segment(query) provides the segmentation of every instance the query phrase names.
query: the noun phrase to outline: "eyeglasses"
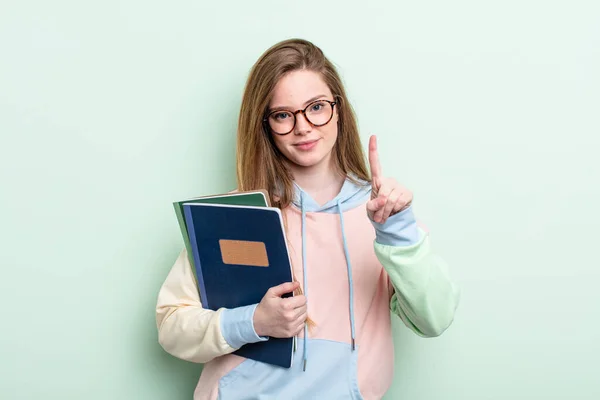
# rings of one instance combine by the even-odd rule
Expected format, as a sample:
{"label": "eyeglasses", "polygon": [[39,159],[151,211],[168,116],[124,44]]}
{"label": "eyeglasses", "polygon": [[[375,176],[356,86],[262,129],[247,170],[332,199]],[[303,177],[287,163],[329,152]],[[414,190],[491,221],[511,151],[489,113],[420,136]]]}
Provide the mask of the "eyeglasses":
{"label": "eyeglasses", "polygon": [[277,110],[272,112],[263,120],[270,128],[272,132],[278,135],[285,135],[290,133],[294,130],[296,123],[296,116],[298,113],[302,113],[308,122],[313,126],[318,127],[323,126],[330,122],[333,116],[333,109],[338,102],[326,100],[317,100],[309,104],[302,110],[298,110],[294,112],[285,110]]}

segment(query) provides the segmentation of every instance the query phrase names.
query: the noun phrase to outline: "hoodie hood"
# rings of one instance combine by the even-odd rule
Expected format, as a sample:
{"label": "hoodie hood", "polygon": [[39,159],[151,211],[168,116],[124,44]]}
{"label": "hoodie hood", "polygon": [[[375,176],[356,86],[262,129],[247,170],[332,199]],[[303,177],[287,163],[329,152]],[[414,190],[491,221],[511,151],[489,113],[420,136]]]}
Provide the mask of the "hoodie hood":
{"label": "hoodie hood", "polygon": [[336,197],[323,205],[319,205],[315,200],[298,185],[294,181],[295,192],[292,204],[299,209],[303,209],[306,212],[314,212],[337,213],[346,211],[352,209],[366,201],[370,197],[371,191],[371,187],[370,183],[354,177],[354,181],[349,177],[347,177],[340,191]]}

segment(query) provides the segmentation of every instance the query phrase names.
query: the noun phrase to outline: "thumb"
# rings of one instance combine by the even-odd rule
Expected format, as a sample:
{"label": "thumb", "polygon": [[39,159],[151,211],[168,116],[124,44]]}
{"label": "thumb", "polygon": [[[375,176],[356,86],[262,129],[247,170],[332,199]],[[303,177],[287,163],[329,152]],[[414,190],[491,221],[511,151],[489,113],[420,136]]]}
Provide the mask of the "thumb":
{"label": "thumb", "polygon": [[373,212],[375,212],[379,210],[385,205],[386,201],[387,200],[383,197],[377,197],[373,199],[368,201],[366,206],[368,211]]}
{"label": "thumb", "polygon": [[288,293],[292,292],[297,288],[299,287],[299,282],[286,282],[284,283],[270,288],[267,294],[271,297],[280,297],[285,294]]}

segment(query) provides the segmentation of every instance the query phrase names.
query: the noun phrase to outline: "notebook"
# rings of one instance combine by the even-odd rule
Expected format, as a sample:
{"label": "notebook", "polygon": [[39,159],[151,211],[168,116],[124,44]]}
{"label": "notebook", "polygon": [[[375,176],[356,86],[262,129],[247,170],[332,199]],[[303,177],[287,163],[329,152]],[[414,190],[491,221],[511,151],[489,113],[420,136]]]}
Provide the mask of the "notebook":
{"label": "notebook", "polygon": [[[281,211],[277,208],[203,203],[184,203],[183,207],[194,263],[196,267],[197,284],[204,308],[215,310],[222,308],[234,308],[259,303],[269,288],[287,282],[293,281],[293,276]],[[233,354],[271,364],[289,368],[292,364],[294,338],[269,338],[269,340],[244,345]],[[292,293],[283,296],[288,298]]]}

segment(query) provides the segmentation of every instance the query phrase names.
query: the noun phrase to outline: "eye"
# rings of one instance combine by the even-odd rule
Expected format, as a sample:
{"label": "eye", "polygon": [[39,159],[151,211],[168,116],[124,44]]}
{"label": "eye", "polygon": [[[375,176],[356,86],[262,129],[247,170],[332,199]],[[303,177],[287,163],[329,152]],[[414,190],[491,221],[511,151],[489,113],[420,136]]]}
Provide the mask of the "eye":
{"label": "eye", "polygon": [[311,111],[315,112],[322,111],[322,110],[325,106],[324,102],[316,102],[318,103],[314,103],[311,107]]}
{"label": "eye", "polygon": [[272,114],[272,118],[276,120],[277,121],[282,121],[286,119],[291,117],[290,113],[286,112],[276,112]]}

